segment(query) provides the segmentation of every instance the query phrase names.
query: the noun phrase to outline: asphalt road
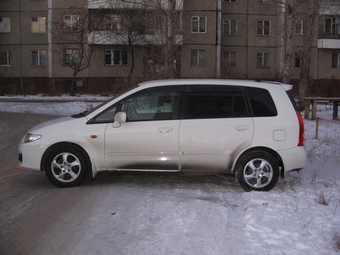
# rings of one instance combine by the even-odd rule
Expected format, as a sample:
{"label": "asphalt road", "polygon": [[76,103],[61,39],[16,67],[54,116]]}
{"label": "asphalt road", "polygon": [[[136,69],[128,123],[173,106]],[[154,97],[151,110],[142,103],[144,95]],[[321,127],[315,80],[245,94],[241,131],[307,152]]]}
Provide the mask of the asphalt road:
{"label": "asphalt road", "polygon": [[[0,153],[1,157],[0,174],[0,255],[63,254],[175,254],[237,254],[239,225],[242,225],[242,219],[234,211],[243,192],[233,178],[229,179],[218,177],[185,177],[157,175],[120,175],[109,173],[102,173],[94,180],[87,180],[81,186],[73,188],[57,188],[48,181],[44,173],[36,172],[25,172],[17,170],[17,145],[28,129],[35,124],[57,117],[51,116],[0,112]],[[227,226],[219,222],[228,222]],[[229,203],[232,199],[233,206]]]}

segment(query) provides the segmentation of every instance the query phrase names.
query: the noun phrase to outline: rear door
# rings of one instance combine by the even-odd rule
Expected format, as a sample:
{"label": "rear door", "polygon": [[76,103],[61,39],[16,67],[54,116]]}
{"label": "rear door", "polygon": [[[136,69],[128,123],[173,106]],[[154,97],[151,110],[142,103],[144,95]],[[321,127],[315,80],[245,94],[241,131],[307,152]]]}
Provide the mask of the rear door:
{"label": "rear door", "polygon": [[230,168],[233,160],[237,153],[244,148],[248,147],[252,143],[253,135],[253,121],[249,109],[243,87],[230,86],[198,85],[196,86],[188,86],[185,92],[182,118],[179,137],[180,167],[181,171],[207,171],[216,172],[225,171]]}

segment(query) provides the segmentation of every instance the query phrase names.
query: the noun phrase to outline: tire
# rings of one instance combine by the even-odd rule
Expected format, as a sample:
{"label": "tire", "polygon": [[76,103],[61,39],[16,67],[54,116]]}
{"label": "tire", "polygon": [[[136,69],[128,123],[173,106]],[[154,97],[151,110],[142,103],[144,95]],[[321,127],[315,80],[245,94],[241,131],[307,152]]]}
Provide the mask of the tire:
{"label": "tire", "polygon": [[52,151],[47,157],[45,164],[45,171],[48,179],[55,185],[59,187],[73,187],[78,185],[82,183],[86,176],[90,166],[90,162],[87,156],[86,156],[76,148],[70,147],[64,146],[66,147],[59,147]]}
{"label": "tire", "polygon": [[237,178],[242,188],[246,191],[268,191],[272,189],[276,184],[278,180],[279,176],[279,167],[277,162],[274,157],[270,154],[264,151],[253,151],[242,156],[237,163],[235,169]]}

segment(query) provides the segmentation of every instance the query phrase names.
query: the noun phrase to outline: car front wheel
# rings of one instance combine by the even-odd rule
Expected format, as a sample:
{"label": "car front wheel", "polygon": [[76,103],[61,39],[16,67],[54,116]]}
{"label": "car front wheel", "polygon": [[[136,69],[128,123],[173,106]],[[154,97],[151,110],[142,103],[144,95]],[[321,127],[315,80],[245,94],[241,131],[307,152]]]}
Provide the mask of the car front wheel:
{"label": "car front wheel", "polygon": [[59,187],[71,187],[79,185],[85,178],[89,169],[90,164],[86,156],[77,149],[70,147],[59,147],[51,152],[48,156],[45,165],[45,171],[48,178],[53,184]]}
{"label": "car front wheel", "polygon": [[242,156],[239,160],[236,166],[236,172],[237,178],[240,184],[244,190],[249,191],[255,190],[256,191],[268,191],[272,189],[276,184],[278,180],[279,176],[279,167],[277,162],[273,156],[266,152],[262,151],[255,151]]}

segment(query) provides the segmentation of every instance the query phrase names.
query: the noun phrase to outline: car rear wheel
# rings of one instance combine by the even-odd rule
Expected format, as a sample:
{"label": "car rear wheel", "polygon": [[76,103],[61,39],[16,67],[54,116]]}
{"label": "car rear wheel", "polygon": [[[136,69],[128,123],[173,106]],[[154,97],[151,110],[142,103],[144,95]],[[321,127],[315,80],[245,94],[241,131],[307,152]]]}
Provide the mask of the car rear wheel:
{"label": "car rear wheel", "polygon": [[236,166],[236,172],[237,178],[242,188],[247,191],[253,191],[251,190],[260,191],[268,191],[272,189],[276,184],[278,180],[279,176],[279,167],[277,162],[274,157],[270,154],[266,152],[262,151],[256,151],[246,154],[240,158]]}
{"label": "car rear wheel", "polygon": [[51,152],[48,156],[45,165],[45,171],[48,179],[55,185],[59,187],[71,187],[79,185],[85,178],[89,169],[90,163],[86,156],[77,149],[70,147],[59,147]]}

